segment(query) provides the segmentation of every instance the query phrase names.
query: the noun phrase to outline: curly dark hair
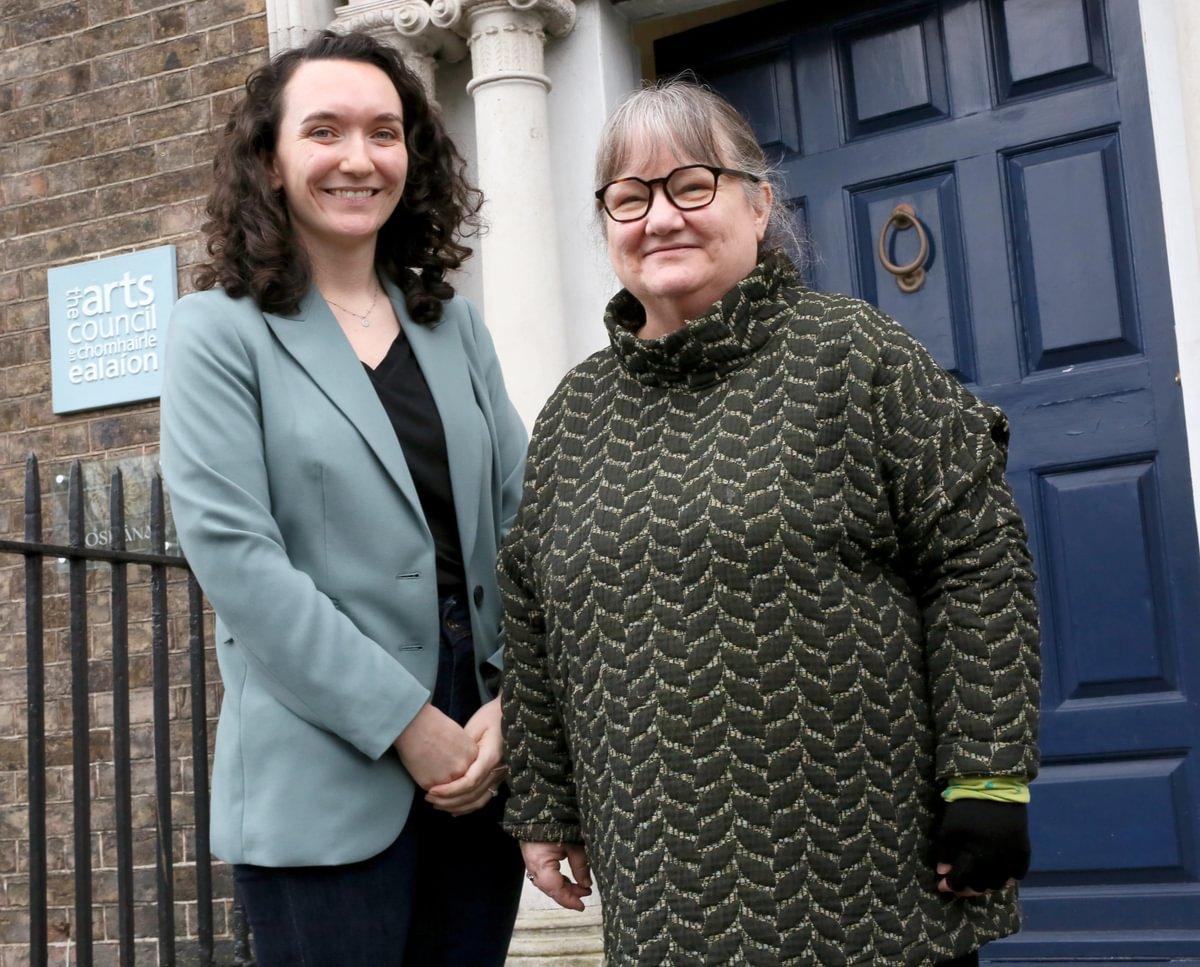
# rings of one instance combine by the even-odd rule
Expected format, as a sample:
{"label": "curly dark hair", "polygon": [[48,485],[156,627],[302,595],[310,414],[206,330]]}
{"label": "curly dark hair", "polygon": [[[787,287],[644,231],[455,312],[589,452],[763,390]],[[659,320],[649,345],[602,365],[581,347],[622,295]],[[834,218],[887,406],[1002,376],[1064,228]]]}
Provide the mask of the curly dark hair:
{"label": "curly dark hair", "polygon": [[482,194],[465,180],[465,166],[416,74],[404,64],[398,51],[359,31],[342,34],[324,31],[304,46],[281,53],[247,78],[245,95],[232,110],[223,130],[214,160],[215,184],[206,205],[207,220],[202,227],[211,260],[199,268],[194,279],[199,289],[221,286],[231,297],[252,296],[262,309],[273,312],[294,312],[312,281],[308,257],[292,231],[282,191],[271,187],[267,167],[276,147],[285,86],[301,62],[326,59],[357,61],[376,66],[388,76],[400,96],[409,167],[401,202],[380,230],[376,251],[376,269],[400,285],[413,320],[431,326],[441,318],[442,302],[455,294],[445,277],[446,271],[457,269],[472,252],[460,239],[478,231]]}

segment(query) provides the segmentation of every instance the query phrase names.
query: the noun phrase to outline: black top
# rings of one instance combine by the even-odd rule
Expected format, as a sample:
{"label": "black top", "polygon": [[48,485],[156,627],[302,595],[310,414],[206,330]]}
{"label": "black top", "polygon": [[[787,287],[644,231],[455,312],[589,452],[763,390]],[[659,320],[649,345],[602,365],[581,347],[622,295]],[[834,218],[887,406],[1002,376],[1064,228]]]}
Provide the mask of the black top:
{"label": "black top", "polygon": [[437,582],[440,596],[465,589],[465,571],[453,500],[444,428],[434,400],[410,344],[401,331],[375,370],[363,364],[396,432],[415,486],[422,509],[434,540],[436,555]]}

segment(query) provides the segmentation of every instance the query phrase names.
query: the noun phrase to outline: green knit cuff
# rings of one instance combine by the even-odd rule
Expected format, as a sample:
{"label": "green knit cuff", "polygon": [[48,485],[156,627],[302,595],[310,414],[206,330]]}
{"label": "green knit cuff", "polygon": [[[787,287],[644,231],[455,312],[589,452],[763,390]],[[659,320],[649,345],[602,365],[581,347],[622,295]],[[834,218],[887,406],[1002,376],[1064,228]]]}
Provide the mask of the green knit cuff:
{"label": "green knit cuff", "polygon": [[514,823],[504,822],[502,828],[520,842],[550,842],[574,844],[583,844],[582,832],[580,826],[558,823]]}
{"label": "green knit cuff", "polygon": [[974,776],[960,776],[951,779],[947,787],[941,794],[943,799],[948,802],[964,799],[978,799],[1009,803],[1027,804],[1031,800],[1028,781],[1019,777],[1006,776],[998,777]]}

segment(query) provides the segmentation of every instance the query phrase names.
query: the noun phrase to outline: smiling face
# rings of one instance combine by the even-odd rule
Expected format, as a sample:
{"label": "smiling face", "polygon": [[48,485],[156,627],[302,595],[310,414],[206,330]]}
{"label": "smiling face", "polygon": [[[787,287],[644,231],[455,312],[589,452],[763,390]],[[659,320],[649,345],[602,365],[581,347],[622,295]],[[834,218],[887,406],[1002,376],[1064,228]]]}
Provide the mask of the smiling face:
{"label": "smiling face", "polygon": [[374,65],[347,60],[312,60],[300,64],[284,88],[282,116],[278,128],[275,152],[268,166],[272,187],[283,190],[294,230],[309,252],[318,256],[322,250],[342,250],[357,243],[373,245],[378,232],[398,205],[406,180],[408,161],[403,129],[403,108],[399,94],[387,75]]}
{"label": "smiling face", "polygon": [[[656,186],[652,206],[644,218],[620,224],[605,216],[609,255],[620,282],[646,308],[647,320],[645,335],[659,335],[704,312],[755,267],[759,242],[763,239],[769,218],[771,191],[769,184],[756,185],[748,196],[745,179],[722,174],[713,203],[701,209],[682,211],[673,206]],[[722,165],[722,159],[679,158],[667,148],[636,159],[616,177],[661,178],[678,166],[697,163]]]}

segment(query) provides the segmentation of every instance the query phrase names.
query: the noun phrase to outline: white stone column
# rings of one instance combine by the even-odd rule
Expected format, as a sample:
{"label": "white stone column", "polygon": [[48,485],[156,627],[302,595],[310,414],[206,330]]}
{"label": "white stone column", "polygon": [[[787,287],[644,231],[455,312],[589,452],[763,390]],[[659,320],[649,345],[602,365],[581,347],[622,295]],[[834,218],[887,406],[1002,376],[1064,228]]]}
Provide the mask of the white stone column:
{"label": "white stone column", "polygon": [[572,0],[435,0],[431,5],[433,24],[456,30],[467,39],[472,59],[472,78],[467,87],[475,102],[478,178],[485,197],[484,218],[488,228],[481,241],[484,313],[504,369],[510,396],[529,425],[568,365],[562,290],[554,217],[556,206],[553,189],[546,100],[551,84],[543,68],[543,49],[547,35],[558,37],[570,32],[576,16]]}
{"label": "white stone column", "polygon": [[266,13],[268,26],[269,52],[273,56],[285,50],[301,46],[325,28],[334,14],[336,0],[266,0]]}
{"label": "white stone column", "polygon": [[365,31],[376,38],[399,49],[407,65],[418,74],[430,98],[436,100],[435,74],[437,61],[455,62],[465,57],[467,49],[462,39],[452,31],[432,23],[430,5],[424,0],[353,0],[338,8],[329,29],[342,33],[357,30]]}

